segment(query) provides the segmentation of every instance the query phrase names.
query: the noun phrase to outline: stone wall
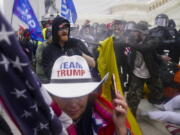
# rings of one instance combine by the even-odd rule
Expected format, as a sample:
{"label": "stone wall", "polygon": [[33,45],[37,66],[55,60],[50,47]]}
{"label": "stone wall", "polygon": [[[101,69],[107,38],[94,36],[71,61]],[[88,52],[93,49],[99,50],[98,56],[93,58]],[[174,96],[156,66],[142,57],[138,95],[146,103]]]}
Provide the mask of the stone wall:
{"label": "stone wall", "polygon": [[130,2],[126,1],[124,2],[120,2],[119,5],[114,6],[109,9],[111,16],[118,15],[119,20],[120,19],[123,19],[129,21],[133,20],[134,21],[139,22],[137,21],[143,20],[147,21],[152,25],[154,25],[154,20],[157,15],[161,13],[164,13],[168,15],[170,19],[174,19],[177,25],[177,27],[180,27],[180,18],[179,14],[180,8],[180,0],[152,0],[154,1],[144,2]]}

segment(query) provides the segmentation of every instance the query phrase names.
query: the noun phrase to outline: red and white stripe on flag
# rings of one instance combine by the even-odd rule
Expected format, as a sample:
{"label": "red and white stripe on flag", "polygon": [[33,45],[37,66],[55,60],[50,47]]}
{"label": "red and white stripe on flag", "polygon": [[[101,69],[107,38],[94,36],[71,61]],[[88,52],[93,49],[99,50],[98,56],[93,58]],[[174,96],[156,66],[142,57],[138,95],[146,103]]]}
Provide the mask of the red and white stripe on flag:
{"label": "red and white stripe on flag", "polygon": [[180,135],[180,125],[170,124],[172,123],[167,123],[165,126],[169,132],[173,135]]}

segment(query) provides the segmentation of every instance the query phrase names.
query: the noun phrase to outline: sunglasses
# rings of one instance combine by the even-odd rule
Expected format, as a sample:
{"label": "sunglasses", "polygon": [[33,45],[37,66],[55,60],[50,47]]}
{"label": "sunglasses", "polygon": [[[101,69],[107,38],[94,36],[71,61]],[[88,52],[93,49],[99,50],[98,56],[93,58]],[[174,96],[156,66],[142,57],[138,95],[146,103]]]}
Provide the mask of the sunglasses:
{"label": "sunglasses", "polygon": [[58,29],[60,31],[65,29],[69,29],[70,25],[66,23],[64,23],[60,25]]}

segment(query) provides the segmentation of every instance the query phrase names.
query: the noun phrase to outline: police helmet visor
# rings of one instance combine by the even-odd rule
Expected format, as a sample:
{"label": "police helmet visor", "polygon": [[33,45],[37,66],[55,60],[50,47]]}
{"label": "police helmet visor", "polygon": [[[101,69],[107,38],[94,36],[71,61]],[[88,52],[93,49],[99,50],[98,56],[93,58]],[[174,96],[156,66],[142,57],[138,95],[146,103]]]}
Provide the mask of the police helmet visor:
{"label": "police helmet visor", "polygon": [[165,18],[157,18],[156,20],[156,24],[157,26],[161,26],[166,27],[167,25],[167,19]]}

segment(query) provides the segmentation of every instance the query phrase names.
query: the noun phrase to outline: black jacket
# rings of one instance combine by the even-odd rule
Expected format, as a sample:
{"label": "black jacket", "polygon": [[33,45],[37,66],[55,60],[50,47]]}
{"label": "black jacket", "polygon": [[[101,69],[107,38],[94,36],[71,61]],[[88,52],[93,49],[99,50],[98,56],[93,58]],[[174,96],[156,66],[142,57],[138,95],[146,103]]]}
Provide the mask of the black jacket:
{"label": "black jacket", "polygon": [[119,75],[121,79],[120,80],[122,85],[121,85],[124,91],[127,91],[128,89],[128,83],[127,85],[128,79],[127,75],[128,73],[127,58],[124,54],[125,47],[124,38],[126,37],[122,36],[121,38],[117,39],[114,38],[114,51],[115,53],[117,66]]}
{"label": "black jacket", "polygon": [[159,44],[159,40],[156,38],[147,38],[143,41],[138,43],[136,42],[131,42],[127,45],[124,44],[124,50],[126,46],[131,48],[131,52],[126,57],[124,54],[124,63],[123,61],[124,66],[122,67],[126,68],[126,71],[127,69],[130,75],[134,69],[135,60],[136,56],[136,51],[138,51],[142,53],[144,60],[148,69],[150,73],[151,77],[155,77],[155,78],[159,76],[158,73],[159,67],[159,63],[160,65],[161,60],[158,56],[156,50]]}
{"label": "black jacket", "polygon": [[28,56],[29,60],[32,61],[33,53],[33,46],[34,46],[31,42],[24,39],[25,40],[20,40],[19,42],[27,56]]}
{"label": "black jacket", "polygon": [[47,77],[48,78],[50,79],[52,68],[54,63],[56,59],[63,55],[69,55],[67,56],[76,55],[82,55],[82,52],[86,54],[91,56],[83,42],[80,40],[72,38],[69,38],[67,42],[65,43],[64,47],[61,47],[59,44],[59,39],[58,35],[59,27],[60,24],[65,23],[69,24],[69,33],[70,31],[70,25],[69,21],[61,17],[56,17],[53,22],[52,27],[52,36],[53,40],[51,44],[50,44],[43,50],[42,57],[42,65],[45,73]]}
{"label": "black jacket", "polygon": [[63,46],[65,47],[62,47],[58,44],[54,43],[54,42],[50,44],[43,50],[42,57],[42,65],[45,72],[46,76],[50,79],[52,68],[55,61],[55,60],[61,56],[66,55],[70,56],[75,55],[82,55],[82,52],[90,56],[91,56],[91,55],[84,44],[83,43],[83,42],[77,39],[71,38],[69,38],[68,42]]}
{"label": "black jacket", "polygon": [[176,29],[169,28],[165,27],[157,26],[159,27],[156,27],[150,30],[150,35],[152,36],[160,39],[159,45],[157,49],[157,53],[161,55],[165,54],[164,53],[164,50],[169,50],[169,57],[173,58],[172,59],[171,61],[177,63],[179,62],[180,53],[179,52],[180,45],[179,44],[179,39],[178,34],[176,30]]}

